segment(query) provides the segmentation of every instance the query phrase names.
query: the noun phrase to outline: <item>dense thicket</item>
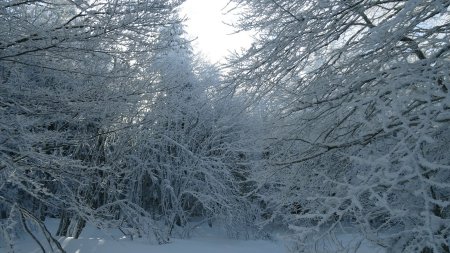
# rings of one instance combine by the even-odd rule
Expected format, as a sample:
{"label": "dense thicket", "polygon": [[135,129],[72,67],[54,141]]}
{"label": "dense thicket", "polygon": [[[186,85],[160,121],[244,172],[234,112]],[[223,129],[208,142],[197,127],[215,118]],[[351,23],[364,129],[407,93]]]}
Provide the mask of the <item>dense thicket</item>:
{"label": "dense thicket", "polygon": [[[98,227],[115,227],[131,237],[146,237],[159,243],[166,243],[175,230],[183,235],[189,232],[188,222],[223,222],[230,226],[251,221],[245,212],[247,203],[242,196],[234,164],[245,161],[247,143],[242,138],[248,128],[236,106],[224,107],[234,100],[214,100],[211,96],[219,80],[215,68],[197,61],[190,50],[189,41],[184,38],[181,22],[177,15],[177,8],[182,1],[101,0],[95,1],[41,1],[9,0],[0,2],[0,209],[1,247],[14,252],[14,240],[26,231],[42,249],[63,250],[42,222],[48,217],[58,218],[60,222],[56,235],[78,237],[88,221]],[[39,241],[38,233],[44,234],[48,241]]]}
{"label": "dense thicket", "polygon": [[[243,11],[239,29],[256,31],[257,39],[251,48],[230,60],[224,86],[217,68],[194,57],[177,11],[183,1],[149,0],[3,0],[0,4],[0,247],[13,253],[16,239],[26,233],[43,250],[64,251],[45,226],[45,219],[51,217],[60,220],[56,235],[78,237],[87,223],[103,228],[118,228],[129,238],[144,237],[158,243],[166,243],[174,236],[188,236],[194,226],[204,223],[226,226],[231,236],[248,236],[258,230],[289,229],[293,252],[356,250],[364,239],[393,252],[448,253],[450,232],[450,127],[450,43],[450,2],[442,0],[427,1],[409,0],[388,1],[356,0],[232,0]],[[340,244],[342,233],[356,235],[348,245]]]}
{"label": "dense thicket", "polygon": [[246,8],[242,15],[240,29],[258,31],[259,39],[249,50],[230,63],[229,80],[238,93],[248,92],[253,100],[269,101],[269,113],[279,116],[273,128],[272,143],[268,147],[266,169],[260,172],[270,176],[266,181],[272,183],[260,188],[271,208],[270,222],[280,217],[293,229],[297,249],[307,251],[311,240],[320,243],[328,234],[339,233],[344,228],[356,228],[368,239],[394,252],[449,252],[449,221],[450,162],[448,155],[449,122],[450,10],[448,1],[367,1],[315,0],[295,1],[273,0],[262,1],[236,0],[236,4]]}

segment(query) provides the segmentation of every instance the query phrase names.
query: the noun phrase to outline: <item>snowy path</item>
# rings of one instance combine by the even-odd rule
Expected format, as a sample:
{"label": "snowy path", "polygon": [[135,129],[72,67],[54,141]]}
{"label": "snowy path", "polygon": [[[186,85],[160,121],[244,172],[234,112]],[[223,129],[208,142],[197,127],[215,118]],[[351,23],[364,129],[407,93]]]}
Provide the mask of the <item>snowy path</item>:
{"label": "snowy path", "polygon": [[[236,240],[227,238],[225,229],[217,226],[211,228],[205,225],[197,227],[193,230],[191,239],[172,239],[171,243],[160,245],[151,244],[143,239],[132,240],[125,238],[121,232],[117,230],[104,231],[88,225],[83,231],[79,239],[67,238],[60,238],[59,241],[67,253],[288,253],[288,251],[281,242],[270,241],[266,240]],[[353,234],[341,234],[337,238],[342,244],[354,249],[349,252],[366,253],[384,253],[384,249],[366,241],[359,243],[362,238],[361,235]],[[38,253],[42,252],[35,242],[28,237],[21,240],[16,246],[17,253]],[[327,252],[325,253],[348,252],[347,250],[337,248],[336,245],[329,244],[330,242],[325,240],[323,245],[315,248],[319,253]],[[46,223],[47,227],[52,231],[56,231],[58,223],[57,219],[49,219]],[[0,247],[0,253],[6,252]]]}
{"label": "snowy path", "polygon": [[[125,241],[112,241],[95,238],[97,239],[89,239],[73,240],[67,239],[62,243],[68,253],[86,253],[90,252],[103,253],[117,253],[121,252],[126,253],[202,253],[283,253],[287,252],[283,247],[272,242],[264,241],[249,241],[209,239],[176,240],[169,244],[163,245],[151,245],[139,242]],[[35,252],[39,252],[38,248]]]}
{"label": "snowy path", "polygon": [[[285,253],[287,252],[282,245],[270,241],[240,240],[217,239],[207,238],[198,238],[186,240],[174,240],[172,243],[164,245],[152,245],[137,241],[123,240],[116,241],[99,238],[85,238],[77,239],[68,238],[60,241],[67,253],[154,253],[239,253]],[[42,251],[30,240],[26,240],[23,244],[18,245],[19,252],[24,253],[37,253]]]}
{"label": "snowy path", "polygon": [[[69,253],[288,253],[283,245],[272,241],[256,240],[239,240],[227,239],[219,229],[199,228],[199,231],[195,233],[192,239],[173,239],[171,243],[163,245],[152,245],[142,240],[118,239],[113,238],[120,238],[120,234],[114,233],[107,234],[90,226],[81,233],[80,239],[66,238],[62,238],[59,240],[64,249]],[[20,253],[38,253],[42,252],[31,238],[21,240],[16,249]],[[57,222],[54,220],[46,223],[52,232],[57,226]],[[0,252],[2,253],[1,247]]]}

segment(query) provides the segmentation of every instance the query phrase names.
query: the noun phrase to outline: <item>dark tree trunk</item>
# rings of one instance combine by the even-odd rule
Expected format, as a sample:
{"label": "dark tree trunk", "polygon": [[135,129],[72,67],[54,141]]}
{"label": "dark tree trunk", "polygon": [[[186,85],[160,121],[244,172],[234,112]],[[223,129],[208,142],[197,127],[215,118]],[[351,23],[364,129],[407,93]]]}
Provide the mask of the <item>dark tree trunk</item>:
{"label": "dark tree trunk", "polygon": [[58,228],[57,232],[56,233],[57,236],[66,236],[67,234],[68,229],[70,224],[70,218],[68,214],[64,211],[61,214],[60,222]]}

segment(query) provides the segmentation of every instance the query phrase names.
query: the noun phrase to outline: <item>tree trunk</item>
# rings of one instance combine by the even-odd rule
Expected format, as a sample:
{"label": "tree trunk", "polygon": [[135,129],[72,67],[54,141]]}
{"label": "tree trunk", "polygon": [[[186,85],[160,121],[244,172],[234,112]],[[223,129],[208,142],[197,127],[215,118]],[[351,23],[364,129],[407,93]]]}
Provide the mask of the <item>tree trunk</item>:
{"label": "tree trunk", "polygon": [[70,218],[68,214],[64,211],[61,214],[60,222],[58,228],[57,232],[56,233],[57,236],[66,236],[67,234],[68,229],[70,224]]}

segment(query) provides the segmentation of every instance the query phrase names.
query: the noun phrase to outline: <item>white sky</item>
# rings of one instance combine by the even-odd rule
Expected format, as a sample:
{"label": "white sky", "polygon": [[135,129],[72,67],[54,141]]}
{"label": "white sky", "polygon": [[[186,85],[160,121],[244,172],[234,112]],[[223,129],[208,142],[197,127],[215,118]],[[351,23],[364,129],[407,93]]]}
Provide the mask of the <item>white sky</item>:
{"label": "white sky", "polygon": [[234,30],[235,29],[223,23],[231,23],[237,19],[230,14],[226,14],[225,6],[226,6],[229,0],[187,0],[182,6],[182,15],[185,15],[188,19],[186,23],[186,29],[190,37],[197,38],[193,43],[194,51],[203,55],[212,62],[216,62],[223,61],[229,51],[239,50],[250,46],[252,40],[250,35],[246,33],[233,34]]}

